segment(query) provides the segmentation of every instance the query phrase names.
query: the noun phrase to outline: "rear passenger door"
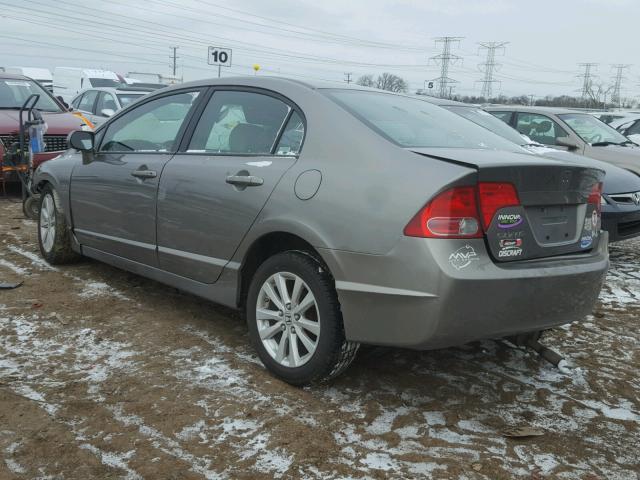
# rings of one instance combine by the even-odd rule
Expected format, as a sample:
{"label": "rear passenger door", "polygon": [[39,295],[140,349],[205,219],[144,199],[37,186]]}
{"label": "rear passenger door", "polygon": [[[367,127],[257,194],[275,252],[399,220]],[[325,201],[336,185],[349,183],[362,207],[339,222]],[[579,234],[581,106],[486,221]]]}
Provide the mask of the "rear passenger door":
{"label": "rear passenger door", "polygon": [[191,135],[187,134],[180,150],[166,165],[159,185],[157,233],[159,264],[162,269],[203,283],[214,283],[231,258],[282,176],[296,161],[304,137],[304,123],[302,114],[284,98],[257,90],[230,89],[213,92],[197,122],[193,122]]}

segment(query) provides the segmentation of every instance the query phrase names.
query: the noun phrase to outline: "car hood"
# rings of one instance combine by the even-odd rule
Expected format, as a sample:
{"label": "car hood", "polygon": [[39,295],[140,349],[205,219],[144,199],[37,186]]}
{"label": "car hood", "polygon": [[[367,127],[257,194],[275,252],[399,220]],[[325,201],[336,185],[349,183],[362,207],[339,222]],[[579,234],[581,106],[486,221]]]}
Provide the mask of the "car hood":
{"label": "car hood", "polygon": [[[48,127],[46,134],[51,135],[65,135],[75,130],[80,130],[83,124],[82,120],[69,112],[61,112],[53,113],[41,112],[44,119]],[[0,110],[0,134],[14,134],[18,133],[19,127],[19,110]]]}
{"label": "car hood", "polygon": [[595,159],[600,160],[614,164],[619,167],[632,171],[640,176],[640,147],[632,146],[622,146],[611,145],[607,146],[597,147],[587,146],[584,153],[588,157]]}
{"label": "car hood", "polygon": [[605,194],[626,193],[640,191],[640,176],[637,175],[615,165],[584,156],[548,148],[544,148],[544,152],[540,153],[546,157],[587,166],[604,170],[606,175],[603,184],[603,190]]}

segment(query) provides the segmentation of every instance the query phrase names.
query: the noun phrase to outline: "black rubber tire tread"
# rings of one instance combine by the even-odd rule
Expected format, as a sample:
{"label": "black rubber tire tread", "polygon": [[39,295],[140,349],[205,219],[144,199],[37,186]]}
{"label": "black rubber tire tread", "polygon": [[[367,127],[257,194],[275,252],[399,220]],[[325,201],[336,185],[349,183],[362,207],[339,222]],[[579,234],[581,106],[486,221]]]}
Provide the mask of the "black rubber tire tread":
{"label": "black rubber tire tread", "polygon": [[81,255],[74,251],[72,247],[71,233],[64,212],[61,207],[61,202],[57,193],[52,186],[48,185],[42,190],[40,201],[40,209],[45,198],[48,194],[52,196],[56,213],[56,229],[54,243],[50,252],[46,252],[43,246],[40,234],[40,214],[38,217],[38,243],[42,257],[50,264],[57,265],[74,263],[80,260]]}
{"label": "black rubber tire tread", "polygon": [[23,200],[22,209],[23,207],[23,213],[26,218],[33,220],[39,220],[39,209],[41,200],[39,195],[30,195]]}
{"label": "black rubber tire tread", "polygon": [[[250,338],[262,362],[273,375],[292,385],[302,386],[324,382],[336,377],[346,370],[355,358],[359,347],[359,343],[349,342],[345,338],[342,314],[333,278],[328,270],[313,256],[305,252],[287,251],[268,258],[257,270],[251,281],[246,304],[246,315]],[[255,308],[260,288],[269,276],[281,271],[288,271],[301,277],[313,292],[320,312],[321,326],[320,340],[315,354],[306,364],[296,368],[285,367],[277,363],[265,349],[259,337],[255,314]]]}

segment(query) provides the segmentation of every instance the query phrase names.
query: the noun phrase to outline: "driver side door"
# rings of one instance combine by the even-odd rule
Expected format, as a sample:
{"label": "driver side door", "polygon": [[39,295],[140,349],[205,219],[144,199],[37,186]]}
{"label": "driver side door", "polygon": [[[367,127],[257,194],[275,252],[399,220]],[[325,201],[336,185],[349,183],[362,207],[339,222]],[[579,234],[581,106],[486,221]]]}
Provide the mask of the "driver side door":
{"label": "driver side door", "polygon": [[177,92],[153,98],[109,122],[95,153],[88,156],[87,160],[73,169],[70,190],[70,198],[75,234],[82,245],[151,266],[157,266],[156,241],[156,207],[158,184],[164,166],[174,154],[199,96],[200,90],[196,89]]}

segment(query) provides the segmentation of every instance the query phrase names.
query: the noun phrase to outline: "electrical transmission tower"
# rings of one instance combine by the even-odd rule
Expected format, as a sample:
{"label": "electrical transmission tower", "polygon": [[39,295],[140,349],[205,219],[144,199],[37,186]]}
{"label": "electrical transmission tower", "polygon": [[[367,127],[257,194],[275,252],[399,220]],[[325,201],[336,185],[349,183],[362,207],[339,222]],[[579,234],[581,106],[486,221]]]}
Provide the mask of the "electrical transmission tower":
{"label": "electrical transmission tower", "polygon": [[436,44],[442,43],[443,45],[442,53],[438,55],[429,58],[441,66],[440,77],[432,80],[439,83],[439,97],[446,98],[450,96],[453,86],[448,86],[459,82],[449,77],[449,67],[462,59],[462,57],[452,54],[451,49],[452,44],[460,42],[464,37],[439,37],[434,39]]}
{"label": "electrical transmission tower", "polygon": [[580,63],[579,66],[584,68],[584,74],[577,76],[583,79],[583,85],[581,91],[581,95],[584,100],[588,98],[591,92],[594,75],[593,70],[597,69],[598,63]]}
{"label": "electrical transmission tower", "polygon": [[177,63],[177,59],[181,57],[177,57],[177,52],[178,46],[174,46],[176,47],[170,47],[173,51],[173,53],[171,57],[172,61],[172,69],[173,77],[176,77]]}
{"label": "electrical transmission tower", "polygon": [[493,94],[493,84],[501,81],[493,79],[494,72],[502,65],[495,62],[496,50],[502,50],[504,54],[505,46],[510,42],[479,42],[479,49],[487,49],[487,54],[485,63],[480,64],[479,66],[484,73],[484,78],[479,82],[482,82],[482,91],[481,96],[488,100]]}
{"label": "electrical transmission tower", "polygon": [[622,83],[625,78],[623,75],[625,69],[629,68],[632,65],[628,64],[616,64],[611,66],[617,71],[614,77],[613,90],[611,99],[612,103],[616,104],[620,107],[621,99],[621,89]]}

